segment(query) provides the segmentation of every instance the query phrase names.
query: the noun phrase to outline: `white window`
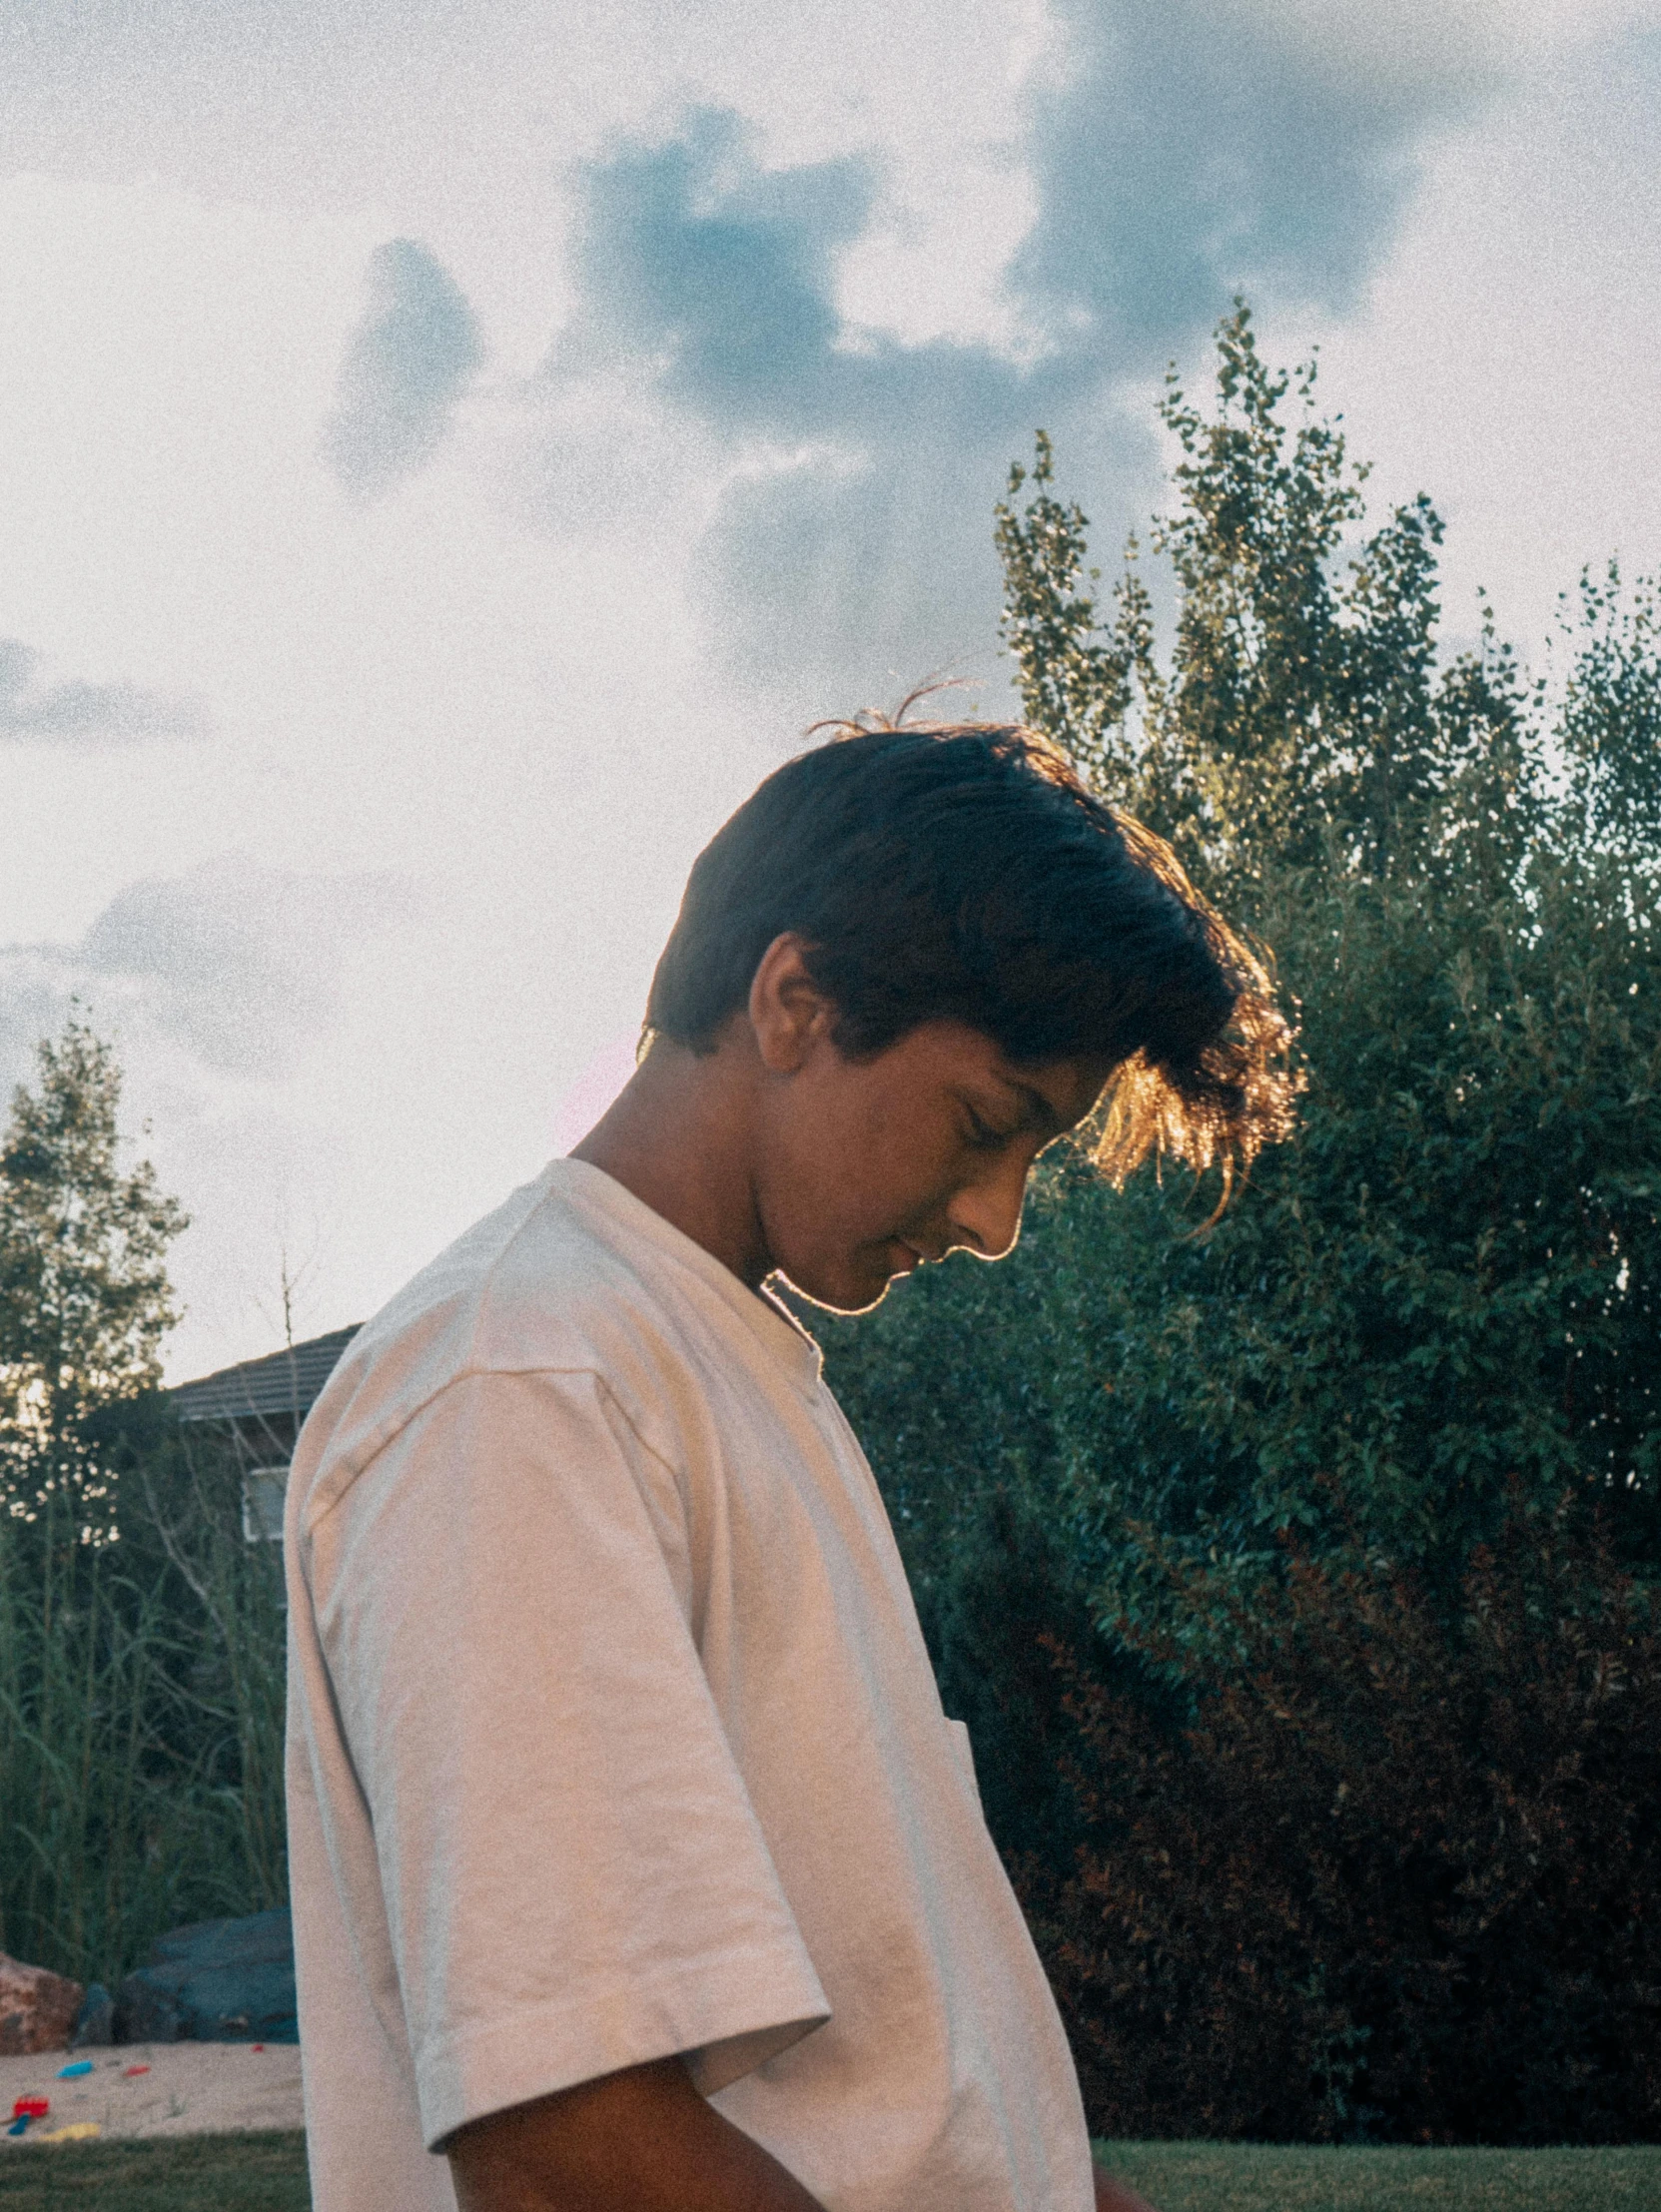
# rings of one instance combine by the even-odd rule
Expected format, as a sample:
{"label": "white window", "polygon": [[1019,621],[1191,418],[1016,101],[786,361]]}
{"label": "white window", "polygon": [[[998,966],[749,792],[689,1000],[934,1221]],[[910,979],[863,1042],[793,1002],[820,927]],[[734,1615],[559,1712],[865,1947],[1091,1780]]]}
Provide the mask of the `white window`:
{"label": "white window", "polygon": [[242,1491],[244,1536],[248,1542],[281,1541],[283,1535],[286,1495],[289,1467],[285,1464],[248,1469],[244,1474]]}

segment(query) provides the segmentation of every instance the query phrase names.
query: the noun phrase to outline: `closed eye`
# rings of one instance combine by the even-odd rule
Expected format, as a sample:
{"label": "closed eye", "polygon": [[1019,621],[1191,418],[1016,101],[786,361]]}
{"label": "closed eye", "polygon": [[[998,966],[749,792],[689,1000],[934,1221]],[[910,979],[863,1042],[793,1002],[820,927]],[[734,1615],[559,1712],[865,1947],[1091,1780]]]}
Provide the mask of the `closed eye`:
{"label": "closed eye", "polygon": [[974,1148],[988,1150],[998,1149],[1010,1142],[1019,1131],[998,1129],[984,1119],[968,1102],[964,1102],[969,1127],[969,1142]]}

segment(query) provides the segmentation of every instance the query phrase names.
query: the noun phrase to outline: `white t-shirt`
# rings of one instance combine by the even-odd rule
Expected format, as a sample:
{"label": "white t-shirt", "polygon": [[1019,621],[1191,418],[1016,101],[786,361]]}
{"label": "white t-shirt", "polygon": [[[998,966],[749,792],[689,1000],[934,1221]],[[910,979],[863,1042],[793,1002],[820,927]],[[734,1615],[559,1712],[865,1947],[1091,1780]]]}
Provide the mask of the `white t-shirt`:
{"label": "white t-shirt", "polygon": [[586,1163],[560,1159],[434,1261],[356,1338],[304,1430],[289,1488],[289,1841],[315,2212],[454,2212],[447,2162],[429,2150],[463,2122],[628,2065],[685,2052],[698,2088],[836,2212],[1089,2212],[1094,2193],[1077,2079],[1053,1999],[979,1807],[965,1729],[945,1719],[883,1503],[804,1330],[610,1178]]}

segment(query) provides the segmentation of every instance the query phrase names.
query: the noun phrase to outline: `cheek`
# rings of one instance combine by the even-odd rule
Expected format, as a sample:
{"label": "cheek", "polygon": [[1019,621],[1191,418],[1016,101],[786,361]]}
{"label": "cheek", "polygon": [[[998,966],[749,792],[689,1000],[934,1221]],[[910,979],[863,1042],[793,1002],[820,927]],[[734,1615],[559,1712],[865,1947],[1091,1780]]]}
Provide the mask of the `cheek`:
{"label": "cheek", "polygon": [[836,1109],[802,1116],[790,1132],[787,1190],[779,1193],[798,1233],[814,1243],[861,1241],[892,1235],[917,1209],[929,1177],[916,1171],[917,1131],[909,1131],[889,1101],[857,1095],[829,1102]]}

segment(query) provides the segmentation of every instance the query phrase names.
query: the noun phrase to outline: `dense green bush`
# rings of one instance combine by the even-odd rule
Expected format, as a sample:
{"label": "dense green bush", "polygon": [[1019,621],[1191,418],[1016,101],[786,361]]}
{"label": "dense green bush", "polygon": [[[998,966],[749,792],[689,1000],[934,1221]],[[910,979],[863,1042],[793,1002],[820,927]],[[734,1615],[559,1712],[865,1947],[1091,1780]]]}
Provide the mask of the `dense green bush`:
{"label": "dense green bush", "polygon": [[76,1976],[114,1982],[165,1929],[200,1918],[251,1911],[287,1900],[282,1785],[284,1612],[277,1548],[242,1542],[237,1486],[181,1464],[163,1410],[128,1404],[123,1422],[146,1429],[143,1459],[112,1442],[118,1487],[161,1476],[177,1511],[165,1545],[142,1497],[126,1500],[119,1543],[44,1545],[42,1528],[0,1517],[0,1948]]}
{"label": "dense green bush", "polygon": [[1513,1505],[1494,1547],[1478,1546],[1451,1610],[1377,1557],[1343,1570],[1292,1549],[1286,1576],[1220,1593],[1195,1569],[1178,1579],[1177,1604],[1230,1631],[1238,1656],[1222,1671],[1192,1643],[1122,1627],[1192,1695],[1188,1725],[1057,1651],[1070,1679],[1078,1852],[1069,1874],[1028,1859],[1022,1886],[1075,2035],[1093,2130],[1110,2136],[1221,2135],[1273,2141],[1365,2138],[1526,2143],[1652,2141],[1661,2131],[1661,1644],[1652,1597],[1636,1589],[1596,1533]]}

